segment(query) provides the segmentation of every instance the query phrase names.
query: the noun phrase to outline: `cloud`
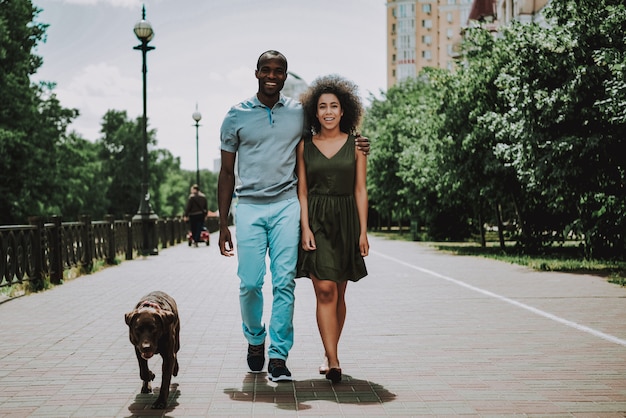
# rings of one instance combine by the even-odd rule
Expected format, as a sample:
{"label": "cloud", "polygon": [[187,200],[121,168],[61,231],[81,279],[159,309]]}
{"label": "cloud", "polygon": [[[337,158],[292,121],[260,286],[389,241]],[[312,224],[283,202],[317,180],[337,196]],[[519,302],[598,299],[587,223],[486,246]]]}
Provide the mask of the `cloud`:
{"label": "cloud", "polygon": [[78,96],[94,98],[110,98],[123,97],[140,93],[141,83],[137,78],[123,76],[119,68],[106,63],[98,63],[96,64],[88,65],[69,82],[67,90],[74,93]]}
{"label": "cloud", "polygon": [[209,72],[207,76],[207,79],[211,81],[223,81],[223,79],[224,79],[222,75],[218,73],[213,71],[214,72]]}
{"label": "cloud", "polygon": [[[87,139],[95,139],[99,130],[101,119],[109,109],[124,110],[130,108],[141,109],[141,83],[140,79],[124,76],[118,68],[104,62],[86,66],[66,84],[62,87],[58,87],[55,91],[64,107],[80,109],[81,116],[74,121],[72,128],[84,134]],[[134,112],[129,112],[129,117],[133,117]]]}
{"label": "cloud", "polygon": [[230,71],[226,76],[226,78],[231,85],[237,86],[242,84],[246,84],[254,78],[254,70],[248,67],[240,67]]}

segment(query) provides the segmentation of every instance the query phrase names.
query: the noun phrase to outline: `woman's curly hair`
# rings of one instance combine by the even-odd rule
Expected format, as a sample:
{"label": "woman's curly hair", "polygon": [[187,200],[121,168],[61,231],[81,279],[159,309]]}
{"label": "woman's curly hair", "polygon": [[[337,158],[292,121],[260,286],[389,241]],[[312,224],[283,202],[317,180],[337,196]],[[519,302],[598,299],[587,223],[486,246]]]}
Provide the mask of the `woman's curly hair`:
{"label": "woman's curly hair", "polygon": [[340,130],[345,133],[357,135],[363,113],[363,106],[358,91],[358,86],[353,82],[335,74],[318,77],[313,81],[307,90],[301,95],[300,99],[302,103],[305,115],[306,126],[310,128],[312,134],[320,133],[321,125],[317,117],[317,109],[318,101],[321,95],[327,93],[334,94],[339,100],[343,114],[340,123]]}

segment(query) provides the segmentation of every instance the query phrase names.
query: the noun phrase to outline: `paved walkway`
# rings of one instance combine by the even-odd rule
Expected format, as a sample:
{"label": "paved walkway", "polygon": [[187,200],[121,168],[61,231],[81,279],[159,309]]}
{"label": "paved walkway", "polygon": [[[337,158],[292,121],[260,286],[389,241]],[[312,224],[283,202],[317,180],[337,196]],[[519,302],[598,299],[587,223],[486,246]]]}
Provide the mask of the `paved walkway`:
{"label": "paved walkway", "polygon": [[[514,265],[477,258],[445,255],[419,244],[371,238],[372,253],[367,261],[370,276],[348,287],[348,317],[339,351],[345,380],[334,387],[316,372],[323,353],[315,322],[313,289],[308,279],[298,279],[295,321],[296,341],[288,362],[296,382],[274,384],[261,375],[246,373],[245,342],[241,333],[237,293],[236,259],[219,256],[214,235],[210,247],[190,248],[185,244],[166,249],[157,256],[125,262],[92,275],[80,277],[48,291],[0,304],[0,417],[125,417],[158,416],[176,417],[313,416],[473,416],[626,417],[626,289],[592,276],[534,272]],[[148,409],[155,395],[141,393],[138,369],[123,316],[146,292],[163,289],[177,299],[182,322],[179,376],[172,380],[169,408],[163,412]],[[149,361],[159,387],[160,357]]]}

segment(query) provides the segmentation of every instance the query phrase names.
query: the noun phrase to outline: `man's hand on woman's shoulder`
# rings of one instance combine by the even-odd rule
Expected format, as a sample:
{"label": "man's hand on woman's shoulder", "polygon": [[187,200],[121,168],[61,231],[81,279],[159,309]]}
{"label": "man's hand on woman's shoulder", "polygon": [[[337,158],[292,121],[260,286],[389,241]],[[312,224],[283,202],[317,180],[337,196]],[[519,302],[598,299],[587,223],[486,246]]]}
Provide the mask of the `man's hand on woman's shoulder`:
{"label": "man's hand on woman's shoulder", "polygon": [[355,138],[355,144],[358,150],[362,152],[365,156],[369,155],[370,151],[370,142],[368,138],[360,135]]}

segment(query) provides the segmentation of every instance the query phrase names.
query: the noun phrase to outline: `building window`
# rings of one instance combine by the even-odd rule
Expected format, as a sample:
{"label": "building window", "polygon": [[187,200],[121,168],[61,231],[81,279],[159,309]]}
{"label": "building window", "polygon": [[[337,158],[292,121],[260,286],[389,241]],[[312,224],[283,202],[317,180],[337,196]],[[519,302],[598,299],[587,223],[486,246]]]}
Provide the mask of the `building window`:
{"label": "building window", "polygon": [[428,14],[432,13],[431,12],[431,4],[423,4],[422,7],[422,12]]}
{"label": "building window", "polygon": [[447,36],[448,39],[452,39],[454,36],[454,29],[450,28],[448,28],[446,32]]}
{"label": "building window", "polygon": [[447,19],[448,23],[452,23],[454,20],[453,13],[449,12],[447,14]]}
{"label": "building window", "polygon": [[426,45],[430,45],[432,42],[432,36],[428,35],[423,35],[422,38],[422,43]]}
{"label": "building window", "polygon": [[432,20],[428,19],[424,20],[422,20],[422,27],[425,28],[429,29],[432,28]]}
{"label": "building window", "polygon": [[424,50],[426,51],[422,51],[422,58],[426,59],[427,60],[431,60],[432,58],[432,54],[430,50]]}

